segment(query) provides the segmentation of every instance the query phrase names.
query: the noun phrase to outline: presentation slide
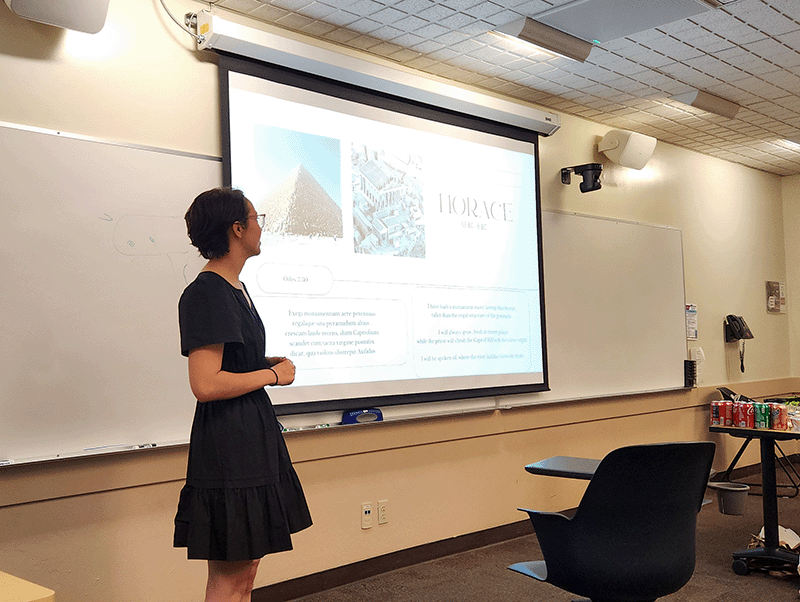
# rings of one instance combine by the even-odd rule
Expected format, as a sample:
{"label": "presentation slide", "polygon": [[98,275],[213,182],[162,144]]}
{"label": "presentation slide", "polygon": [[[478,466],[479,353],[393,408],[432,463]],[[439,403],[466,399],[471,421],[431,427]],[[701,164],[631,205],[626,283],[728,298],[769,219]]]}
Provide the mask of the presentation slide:
{"label": "presentation slide", "polygon": [[242,275],[266,327],[267,355],[289,356],[298,367],[294,386],[269,389],[275,405],[464,390],[464,398],[478,396],[481,389],[504,387],[545,388],[535,148],[533,144],[401,114],[231,71],[228,78],[231,185],[244,191],[259,213],[267,215],[259,255],[248,260]]}

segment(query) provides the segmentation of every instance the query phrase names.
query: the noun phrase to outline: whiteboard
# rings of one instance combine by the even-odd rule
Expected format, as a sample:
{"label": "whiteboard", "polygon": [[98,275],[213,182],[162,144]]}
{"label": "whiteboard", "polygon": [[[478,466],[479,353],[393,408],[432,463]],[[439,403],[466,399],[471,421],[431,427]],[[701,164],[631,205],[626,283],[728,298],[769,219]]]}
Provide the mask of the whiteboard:
{"label": "whiteboard", "polygon": [[182,217],[195,195],[222,182],[221,160],[116,144],[2,123],[0,127],[0,180],[2,184],[0,258],[3,292],[0,298],[2,361],[0,365],[0,462],[109,451],[149,443],[187,440],[195,403],[188,386],[186,360],[180,356],[176,303],[186,283],[194,278],[202,263],[188,241]]}
{"label": "whiteboard", "polygon": [[[123,451],[139,445],[187,442],[195,403],[188,386],[186,360],[180,355],[176,305],[183,289],[204,264],[186,238],[183,214],[195,195],[222,182],[222,165],[218,158],[179,153],[0,123],[0,179],[3,195],[0,204],[0,275],[2,279],[0,342],[5,356],[0,364],[0,464]],[[543,212],[543,232],[548,351],[551,391],[521,396],[447,402],[424,408],[387,408],[387,418],[482,410],[515,405],[682,387],[685,342],[682,250],[680,230],[555,212]]]}
{"label": "whiteboard", "polygon": [[520,398],[505,397],[499,402],[501,407],[529,403],[589,398],[683,388],[683,363],[687,356],[682,238],[680,229],[555,211],[543,211],[542,220],[549,379],[550,391]]}

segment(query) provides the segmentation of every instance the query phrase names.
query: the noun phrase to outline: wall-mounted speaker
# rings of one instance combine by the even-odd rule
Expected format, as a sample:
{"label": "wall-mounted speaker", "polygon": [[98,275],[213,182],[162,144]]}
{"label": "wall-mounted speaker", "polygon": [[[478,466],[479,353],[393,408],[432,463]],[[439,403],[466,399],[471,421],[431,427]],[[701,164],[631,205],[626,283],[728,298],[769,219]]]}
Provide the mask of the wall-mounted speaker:
{"label": "wall-mounted speaker", "polygon": [[102,29],[105,23],[108,8],[109,0],[5,0],[6,5],[17,15],[26,19],[58,27],[89,33],[97,33]]}
{"label": "wall-mounted speaker", "polygon": [[623,166],[635,169],[642,169],[653,154],[657,142],[656,138],[629,131],[617,130],[610,130],[602,139],[598,145],[598,151],[603,152],[609,159]]}

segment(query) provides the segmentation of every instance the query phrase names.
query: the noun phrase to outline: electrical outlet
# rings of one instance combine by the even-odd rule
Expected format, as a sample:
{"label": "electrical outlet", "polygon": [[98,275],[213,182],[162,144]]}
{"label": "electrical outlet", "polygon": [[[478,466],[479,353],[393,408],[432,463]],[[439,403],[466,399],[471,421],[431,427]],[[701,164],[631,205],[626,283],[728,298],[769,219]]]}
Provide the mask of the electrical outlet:
{"label": "electrical outlet", "polygon": [[361,529],[368,529],[373,526],[372,503],[367,502],[361,504]]}
{"label": "electrical outlet", "polygon": [[388,500],[379,500],[377,503],[378,524],[384,524],[388,523],[388,514],[387,512]]}

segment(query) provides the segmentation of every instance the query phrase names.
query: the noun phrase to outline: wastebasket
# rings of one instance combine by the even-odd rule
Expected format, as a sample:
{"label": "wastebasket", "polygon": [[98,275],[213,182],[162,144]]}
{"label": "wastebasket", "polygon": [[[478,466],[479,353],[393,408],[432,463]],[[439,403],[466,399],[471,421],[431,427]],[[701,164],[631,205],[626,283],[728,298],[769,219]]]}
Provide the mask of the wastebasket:
{"label": "wastebasket", "polygon": [[717,482],[713,483],[709,483],[709,487],[716,490],[718,499],[719,511],[724,514],[731,515],[743,515],[745,510],[746,502],[750,487],[747,484],[734,482]]}

